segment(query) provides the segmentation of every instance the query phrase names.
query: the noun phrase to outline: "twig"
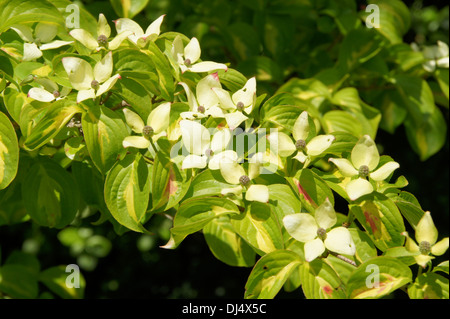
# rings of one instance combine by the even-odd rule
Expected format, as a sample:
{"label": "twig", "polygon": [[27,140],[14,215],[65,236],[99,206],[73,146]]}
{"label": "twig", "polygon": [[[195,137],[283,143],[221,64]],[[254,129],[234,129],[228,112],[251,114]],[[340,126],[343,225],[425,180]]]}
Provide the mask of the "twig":
{"label": "twig", "polygon": [[357,264],[352,260],[348,258],[338,254],[334,252],[329,251],[329,255],[330,254],[338,258],[339,259],[343,260],[343,261],[348,263],[356,267],[357,267]]}

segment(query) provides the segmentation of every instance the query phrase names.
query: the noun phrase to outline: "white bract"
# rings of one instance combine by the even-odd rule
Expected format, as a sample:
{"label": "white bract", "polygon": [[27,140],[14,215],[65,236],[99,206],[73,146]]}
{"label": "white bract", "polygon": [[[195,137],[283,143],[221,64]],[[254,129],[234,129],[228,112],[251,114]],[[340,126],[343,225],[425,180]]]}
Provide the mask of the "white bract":
{"label": "white bract", "polygon": [[179,125],[181,131],[183,144],[190,154],[184,158],[182,165],[182,169],[195,168],[205,168],[208,162],[208,168],[215,170],[220,169],[220,162],[224,161],[230,158],[237,161],[237,154],[233,151],[225,150],[231,140],[232,135],[229,129],[223,128],[218,130],[211,136],[209,130],[199,123],[194,121],[186,120],[181,120]]}
{"label": "white bract", "polygon": [[81,43],[90,50],[100,51],[101,49],[116,50],[124,40],[134,32],[127,30],[117,34],[110,42],[108,40],[111,34],[111,29],[104,15],[100,13],[97,26],[97,31],[94,35],[87,31],[83,29],[74,29],[69,32],[70,35]]}
{"label": "white bract", "polygon": [[406,241],[405,246],[408,251],[416,254],[414,257],[417,264],[424,268],[426,267],[427,263],[435,257],[429,255],[441,256],[448,250],[449,244],[449,237],[447,237],[438,242],[437,243],[438,236],[438,232],[431,216],[430,212],[425,212],[425,213],[415,228],[415,238],[418,244],[411,238],[410,238],[406,232],[402,234],[406,236]]}
{"label": "white bract", "polygon": [[256,81],[255,77],[251,77],[246,83],[243,88],[237,91],[232,95],[227,91],[222,88],[216,87],[212,89],[219,99],[221,108],[228,112],[224,116],[228,125],[231,130],[233,130],[237,127],[244,121],[249,118],[244,114],[250,114],[256,102]]}
{"label": "white bract", "polygon": [[31,88],[28,92],[28,97],[29,97],[42,102],[50,102],[56,100],[63,99],[70,93],[71,89],[66,87],[63,87],[60,89],[57,83],[49,79],[45,78],[41,78],[35,77],[34,81],[40,84],[43,87],[35,87]]}
{"label": "white bract", "polygon": [[398,163],[394,161],[388,162],[376,170],[380,159],[379,153],[375,143],[369,135],[363,135],[353,148],[351,154],[351,161],[341,158],[330,158],[329,161],[333,162],[338,168],[342,175],[346,177],[356,178],[346,184],[345,189],[350,199],[355,200],[364,195],[372,193],[374,190],[372,184],[365,178],[369,177],[375,181],[380,182],[386,179],[393,171],[399,167]]}
{"label": "white bract", "polygon": [[448,45],[444,42],[438,40],[437,45],[425,47],[423,51],[424,57],[427,61],[423,65],[424,69],[429,72],[434,72],[438,68],[449,68],[449,49]]}
{"label": "white bract", "polygon": [[56,37],[57,33],[57,26],[44,23],[38,23],[33,31],[31,27],[23,25],[15,25],[11,26],[12,31],[13,30],[25,41],[23,51],[23,61],[31,61],[37,59],[43,55],[42,51],[44,50],[55,49],[60,47],[66,45],[73,43],[73,41],[65,41],[57,40],[51,41]]}
{"label": "white bract", "polygon": [[331,229],[336,223],[337,219],[336,213],[331,203],[327,198],[315,211],[315,217],[307,213],[302,213],[286,215],[283,219],[283,223],[288,233],[295,239],[301,242],[305,243],[304,248],[306,262],[310,262],[323,254],[326,249],[336,253],[353,256],[356,251],[355,245],[348,229],[344,227],[338,227]]}
{"label": "white bract", "polygon": [[320,155],[329,148],[335,139],[334,135],[319,135],[315,136],[308,141],[308,139],[310,128],[307,111],[303,111],[297,119],[294,125],[292,133],[295,143],[292,140],[290,136],[282,132],[276,132],[269,134],[268,139],[272,148],[282,157],[286,157],[291,155],[297,150],[297,154],[293,157],[305,165],[303,167],[307,167],[313,158]]}
{"label": "white bract", "polygon": [[62,60],[63,65],[67,73],[73,88],[78,90],[77,99],[78,103],[90,98],[93,99],[110,90],[120,77],[120,75],[118,74],[111,76],[113,69],[112,53],[110,50],[101,61],[97,62],[94,68],[86,61],[80,58],[74,57],[64,57]]}
{"label": "white bract", "polygon": [[171,53],[173,58],[180,68],[183,73],[187,71],[193,72],[195,73],[208,72],[221,69],[227,70],[227,66],[225,64],[208,61],[198,62],[200,58],[201,54],[200,46],[198,41],[195,37],[191,39],[189,43],[185,47],[184,45],[181,36],[176,36],[173,42]]}
{"label": "white bract", "polygon": [[205,77],[198,82],[196,88],[196,95],[192,92],[187,84],[183,82],[178,83],[184,87],[190,108],[190,112],[183,112],[179,115],[184,119],[189,119],[193,120],[199,118],[203,118],[209,116],[220,118],[224,117],[223,111],[219,106],[219,101],[216,95],[212,90],[214,88],[220,88],[221,86],[217,73],[213,73]]}
{"label": "white bract", "polygon": [[237,154],[234,158],[229,157],[219,163],[221,175],[227,183],[238,186],[231,188],[222,189],[221,193],[224,195],[231,194],[238,196],[240,196],[246,188],[245,199],[249,201],[257,201],[265,203],[269,202],[269,188],[265,185],[252,184],[252,180],[259,176],[261,168],[265,162],[264,153],[256,153],[249,160],[248,173],[238,162]]}
{"label": "white bract", "polygon": [[139,24],[132,20],[127,18],[121,18],[114,21],[118,35],[124,32],[129,32],[133,33],[128,36],[129,40],[135,44],[140,46],[144,46],[148,41],[153,41],[159,36],[160,32],[160,28],[163,21],[165,15],[162,15],[148,26],[145,32],[140,26]]}
{"label": "white bract", "polygon": [[170,113],[171,105],[170,101],[165,103],[161,104],[151,111],[145,124],[139,115],[128,109],[123,109],[126,122],[135,133],[143,135],[139,136],[129,136],[124,139],[122,143],[123,147],[132,147],[142,149],[148,149],[151,145],[150,139],[155,142],[161,137],[166,135],[165,130],[168,128],[170,120]]}

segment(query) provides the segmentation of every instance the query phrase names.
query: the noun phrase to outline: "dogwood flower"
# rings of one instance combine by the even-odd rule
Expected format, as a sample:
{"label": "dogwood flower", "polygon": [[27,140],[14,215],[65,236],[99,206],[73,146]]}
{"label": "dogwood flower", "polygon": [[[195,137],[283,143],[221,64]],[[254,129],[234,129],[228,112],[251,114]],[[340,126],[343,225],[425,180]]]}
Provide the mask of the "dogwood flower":
{"label": "dogwood flower", "polygon": [[269,202],[269,188],[265,185],[252,184],[252,180],[259,176],[261,167],[264,163],[264,153],[256,153],[249,160],[248,173],[240,164],[239,166],[237,154],[235,158],[228,158],[219,163],[221,175],[228,184],[236,185],[236,187],[222,189],[222,195],[233,194],[239,196],[246,190],[245,195],[245,199],[248,201],[257,201],[265,203]]}
{"label": "dogwood flower", "polygon": [[249,118],[245,114],[250,114],[256,102],[256,81],[255,77],[251,77],[246,83],[243,88],[237,91],[232,95],[227,91],[220,87],[216,87],[212,89],[219,99],[221,108],[229,112],[224,115],[227,123],[230,129],[233,130],[237,127],[244,121]]}
{"label": "dogwood flower", "polygon": [[424,268],[425,268],[428,262],[435,257],[430,256],[430,253],[435,256],[441,256],[446,252],[449,246],[449,237],[444,238],[437,243],[438,233],[437,229],[435,226],[430,212],[425,212],[425,213],[415,228],[415,238],[419,245],[411,238],[409,237],[407,232],[402,233],[406,238],[405,246],[408,251],[416,254],[414,257],[417,264]]}
{"label": "dogwood flower", "polygon": [[332,204],[327,198],[315,211],[314,217],[308,213],[302,213],[286,215],[283,219],[283,223],[288,233],[295,239],[301,242],[305,243],[304,248],[306,262],[310,262],[324,253],[326,249],[339,254],[349,255],[353,256],[356,251],[355,245],[348,229],[344,227],[338,227],[331,229],[337,223],[337,216]]}
{"label": "dogwood flower", "polygon": [[73,41],[64,41],[58,40],[52,41],[56,36],[58,31],[57,26],[40,22],[36,26],[34,30],[31,27],[23,25],[14,25],[10,28],[15,31],[19,35],[21,39],[25,41],[23,49],[23,61],[31,61],[37,59],[43,55],[42,51],[51,49],[55,49],[73,43]]}
{"label": "dogwood flower", "polygon": [[190,154],[184,158],[182,165],[182,169],[195,168],[203,168],[207,166],[212,170],[216,170],[220,168],[219,163],[228,158],[232,158],[237,160],[237,154],[233,151],[229,150],[225,150],[231,140],[232,136],[230,130],[225,128],[218,130],[211,136],[209,130],[199,123],[194,121],[186,120],[181,120],[179,125],[181,131],[183,144]]}
{"label": "dogwood flower", "polygon": [[161,104],[152,110],[149,115],[145,124],[139,115],[132,111],[126,108],[123,110],[126,122],[134,132],[142,136],[129,136],[124,139],[122,143],[124,148],[131,147],[142,149],[146,149],[150,147],[151,144],[150,139],[155,142],[161,137],[166,135],[165,131],[168,127],[170,122],[170,113],[171,105],[170,101],[165,103]]}
{"label": "dogwood flower", "polygon": [[436,68],[449,68],[449,49],[448,45],[444,42],[438,40],[437,45],[429,46],[425,47],[423,51],[424,58],[428,61],[422,64],[424,69],[429,72],[434,72]]}
{"label": "dogwood flower", "polygon": [[111,76],[113,68],[112,53],[110,50],[101,61],[97,62],[94,68],[86,61],[80,58],[74,57],[64,57],[62,60],[63,65],[68,75],[70,81],[74,89],[78,90],[77,99],[78,103],[90,98],[94,99],[96,97],[100,96],[111,89],[120,77],[120,75],[118,74]]}
{"label": "dogwood flower", "polygon": [[187,71],[197,73],[208,72],[220,69],[227,70],[227,66],[225,64],[213,62],[209,61],[197,62],[200,58],[201,54],[200,46],[198,41],[195,37],[191,39],[185,48],[182,39],[180,36],[176,36],[173,42],[171,52],[172,56],[179,66],[182,72],[183,73]]}
{"label": "dogwood flower", "polygon": [[190,112],[183,112],[179,115],[184,119],[188,119],[192,120],[209,116],[217,118],[224,117],[223,111],[219,106],[219,101],[216,95],[212,90],[212,88],[220,88],[221,86],[217,73],[213,73],[205,77],[198,82],[196,88],[196,95],[192,92],[187,84],[183,82],[178,83],[184,87],[190,108]]}
{"label": "dogwood flower", "polygon": [[334,135],[318,135],[312,138],[307,142],[310,130],[307,111],[303,111],[297,119],[294,125],[292,133],[295,143],[292,140],[290,136],[285,133],[277,131],[269,134],[268,139],[271,145],[281,157],[286,157],[291,155],[297,150],[297,154],[293,157],[305,165],[303,166],[307,168],[313,157],[321,155],[326,150],[329,148],[335,139]]}
{"label": "dogwood flower", "polygon": [[70,35],[81,43],[90,50],[100,51],[101,49],[116,50],[124,40],[134,32],[127,30],[117,34],[110,42],[108,40],[111,34],[111,29],[104,15],[100,13],[97,25],[97,30],[96,34],[92,34],[84,29],[74,29],[69,32]]}
{"label": "dogwood flower", "polygon": [[128,31],[133,33],[128,36],[128,38],[130,41],[137,45],[144,46],[148,41],[152,41],[158,37],[160,33],[160,28],[163,21],[165,15],[162,15],[148,26],[145,32],[144,31],[139,24],[132,20],[127,18],[121,18],[114,21],[116,28],[118,34]]}
{"label": "dogwood flower", "polygon": [[355,178],[346,184],[345,189],[350,199],[355,200],[364,195],[372,193],[374,190],[372,184],[365,178],[369,177],[375,181],[380,182],[386,179],[393,171],[399,167],[398,163],[394,161],[391,161],[385,164],[376,170],[380,159],[379,153],[375,143],[369,135],[364,135],[354,146],[351,153],[351,161],[343,158],[332,158],[328,159],[335,164],[343,176],[348,177]]}
{"label": "dogwood flower", "polygon": [[40,84],[43,88],[37,87],[31,88],[28,92],[28,97],[29,97],[42,102],[51,102],[55,100],[63,99],[70,93],[71,89],[66,87],[63,87],[60,89],[57,83],[49,79],[45,78],[41,78],[35,77],[34,81]]}

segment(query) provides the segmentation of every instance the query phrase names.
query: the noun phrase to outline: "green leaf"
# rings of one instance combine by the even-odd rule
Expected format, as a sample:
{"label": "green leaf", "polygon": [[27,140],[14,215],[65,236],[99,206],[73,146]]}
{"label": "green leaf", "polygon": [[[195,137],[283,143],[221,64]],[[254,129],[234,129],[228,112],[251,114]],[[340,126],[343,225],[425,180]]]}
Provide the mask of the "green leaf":
{"label": "green leaf", "polygon": [[290,186],[283,184],[272,184],[268,185],[269,191],[269,204],[271,208],[276,214],[278,220],[280,221],[285,216],[289,214],[299,213],[301,210],[301,203],[298,197],[294,192]]}
{"label": "green leaf", "polygon": [[34,256],[18,251],[14,251],[7,259],[2,267],[0,267],[0,291],[8,295],[13,298],[24,299],[32,299],[37,298],[38,292],[38,281],[37,281],[40,265],[39,261]]}
{"label": "green leaf", "polygon": [[389,294],[395,290],[407,284],[412,281],[412,273],[410,268],[396,258],[383,256],[379,257],[375,257],[366,261],[355,270],[349,279],[347,285],[347,292],[350,298],[354,299],[375,298],[380,298]]}
{"label": "green leaf", "polygon": [[89,112],[84,113],[82,117],[82,126],[87,147],[92,161],[102,174],[105,174],[116,162],[119,154],[123,153],[124,151],[122,144],[123,139],[129,135],[128,130],[124,121],[118,114],[106,107],[97,105],[90,107]]}
{"label": "green leaf", "polygon": [[249,276],[245,288],[246,289],[244,298],[249,299],[271,299],[275,297],[291,274],[302,262],[296,253],[288,250],[275,250],[265,255],[257,262]]}
{"label": "green leaf", "polygon": [[358,261],[363,262],[373,257],[377,257],[377,250],[371,238],[366,233],[362,231],[357,228],[348,228],[355,244],[356,252],[355,256]]}
{"label": "green leaf", "polygon": [[359,137],[368,132],[363,132],[363,126],[361,122],[359,122],[355,115],[345,111],[337,110],[333,110],[324,114],[322,120],[324,124],[324,129],[327,134],[338,132],[345,132]]}
{"label": "green leaf", "polygon": [[104,191],[105,197],[105,201],[113,217],[122,225],[136,232],[143,232],[143,219],[147,210],[150,194],[152,181],[151,174],[151,166],[147,164],[143,157],[140,153],[126,155],[124,159],[116,163],[109,172],[106,178]]}
{"label": "green leaf", "polygon": [[18,140],[14,128],[9,119],[5,114],[0,111],[0,190],[6,188],[14,179],[17,173],[18,166],[19,160],[19,149]]}
{"label": "green leaf", "polygon": [[405,127],[409,143],[413,149],[420,157],[422,161],[426,160],[440,150],[443,146],[445,142],[447,134],[447,128],[445,120],[440,110],[436,107],[432,91],[426,81],[420,78],[407,75],[397,75],[393,80],[399,92],[408,111],[408,115],[405,121]]}
{"label": "green leaf", "polygon": [[448,276],[449,272],[449,262],[448,260],[439,264],[433,268],[433,272],[441,271],[442,272],[446,273]]}
{"label": "green leaf", "polygon": [[136,79],[125,77],[127,76],[122,75],[121,81],[119,81],[115,84],[114,91],[117,94],[124,100],[134,108],[142,118],[146,119],[150,113],[151,109],[152,102],[150,93],[148,92],[140,82],[135,80]]}
{"label": "green leaf", "polygon": [[389,198],[380,194],[373,199],[364,200],[358,205],[350,205],[350,209],[367,232],[379,250],[384,251],[390,248],[403,245],[405,238],[401,233],[405,231],[405,227],[402,215],[393,201]]}
{"label": "green leaf", "polygon": [[37,1],[31,0],[0,0],[0,34],[8,29],[15,24],[22,24],[34,22],[43,22],[51,24],[56,24],[62,27],[64,26],[64,21],[61,14],[59,12],[52,4],[44,0]]}
{"label": "green leaf", "polygon": [[175,90],[174,79],[171,72],[171,68],[169,62],[165,56],[154,42],[150,42],[149,45],[148,50],[145,50],[145,52],[150,58],[154,65],[159,81],[159,87],[161,91],[161,97],[168,101],[173,101],[174,93]]}
{"label": "green leaf", "polygon": [[259,55],[260,45],[257,34],[255,28],[247,23],[243,22],[236,22],[226,27],[224,34],[225,43],[232,53],[241,60],[246,60],[251,57]]}
{"label": "green leaf", "polygon": [[107,212],[108,210],[105,202],[104,191],[104,178],[98,170],[96,170],[93,164],[85,162],[72,162],[71,166],[71,170],[75,179],[82,198],[85,203],[98,209],[102,212]]}
{"label": "green leaf", "polygon": [[302,290],[307,299],[345,299],[346,297],[344,292],[341,287],[341,280],[331,266],[320,259],[316,259],[309,263],[305,262],[300,267],[300,276],[302,284]]}
{"label": "green leaf", "polygon": [[66,226],[73,221],[78,210],[79,200],[79,194],[78,190],[74,185],[75,182],[72,175],[55,162],[45,158],[40,158],[38,162],[33,165],[22,183],[22,196],[27,212],[36,223],[42,226],[60,228]]}
{"label": "green leaf", "polygon": [[392,199],[399,209],[401,213],[406,219],[409,222],[411,226],[415,227],[423,216],[424,212],[415,196],[408,192],[402,191],[396,196],[392,198]]}
{"label": "green leaf", "polygon": [[403,102],[401,95],[396,91],[390,90],[386,90],[381,93],[377,98],[375,103],[379,105],[382,115],[380,127],[385,130],[394,135],[396,128],[402,124],[407,116],[408,112]]}
{"label": "green leaf", "polygon": [[54,293],[60,297],[64,299],[82,299],[84,296],[84,292],[86,283],[84,277],[80,274],[80,287],[71,287],[67,286],[66,281],[69,274],[66,270],[66,266],[54,266],[56,267],[51,267],[43,271],[39,274],[39,281],[45,285]]}
{"label": "green leaf", "polygon": [[[307,106],[292,94],[288,93],[280,93],[273,96],[269,99],[261,106],[260,111],[261,122],[267,121],[280,126],[284,127],[291,131],[296,120],[302,111],[306,110]],[[304,108],[300,108],[301,104]],[[287,114],[283,114],[283,112],[287,112]]]}
{"label": "green leaf", "polygon": [[380,52],[383,47],[383,41],[378,35],[368,28],[358,28],[360,29],[351,30],[345,37],[341,44],[338,61],[338,65],[348,72],[350,72],[363,63],[368,61]]}
{"label": "green leaf", "polygon": [[[177,205],[183,198],[190,188],[192,170],[185,170],[181,169],[181,163],[180,158],[175,158],[170,160],[160,151],[155,158],[153,169],[153,183],[152,187],[153,205],[153,210],[165,211]],[[168,147],[161,147],[161,149],[168,149]],[[163,139],[158,140],[159,145]]]}
{"label": "green leaf", "polygon": [[229,68],[225,71],[226,70],[219,70],[217,71],[221,84],[222,84],[227,87],[230,91],[234,92],[239,90],[243,88],[245,85],[247,81],[247,79],[243,74],[236,70],[231,68]]}
{"label": "green leaf", "polygon": [[275,215],[268,204],[257,202],[253,202],[246,206],[246,209],[244,213],[237,215],[231,216],[231,222],[237,233],[261,255],[271,252],[278,249],[283,249],[283,239],[281,231],[281,227]]}
{"label": "green leaf", "polygon": [[298,193],[303,207],[309,212],[314,213],[315,209],[320,205],[328,198],[334,206],[334,196],[329,186],[315,173],[309,169],[302,169],[297,173],[295,177],[287,179],[293,188],[298,190]]}
{"label": "green leaf", "polygon": [[448,279],[438,274],[434,273],[425,273],[416,278],[414,284],[408,287],[408,294],[411,299],[449,299],[449,283]]}
{"label": "green leaf", "polygon": [[18,91],[7,86],[3,93],[3,101],[5,105],[8,112],[14,121],[18,123],[20,119],[20,114],[24,105],[28,103],[29,99],[26,94]]}
{"label": "green leaf", "polygon": [[392,257],[397,259],[401,261],[408,266],[410,266],[416,264],[416,259],[413,257],[419,255],[416,253],[412,253],[408,251],[405,247],[392,247],[394,248],[389,248],[384,254],[384,256]]}
{"label": "green leaf", "polygon": [[[411,21],[410,12],[409,8],[401,1],[397,0],[373,0],[368,3],[375,4],[379,7],[380,16],[379,17],[379,28],[375,28],[376,32],[377,31],[389,40],[393,44],[402,43],[404,34],[409,30]],[[364,13],[363,15],[370,14],[368,13]]]}
{"label": "green leaf", "polygon": [[220,216],[239,213],[238,207],[228,199],[215,197],[195,197],[183,201],[180,205],[174,219],[173,226],[171,229],[171,238],[167,244],[162,248],[174,249],[183,241],[185,237],[200,230],[208,224],[212,220]]}
{"label": "green leaf", "polygon": [[232,187],[232,185],[227,183],[223,178],[219,170],[210,170],[208,169],[195,176],[192,181],[189,189],[186,195],[186,198],[191,197],[219,195],[221,194],[222,189]]}
{"label": "green leaf", "polygon": [[424,161],[441,150],[445,143],[447,136],[447,126],[445,118],[439,109],[437,107],[432,114],[424,114],[423,120],[421,120],[419,124],[409,117],[404,123],[408,140],[414,151],[419,155],[421,160]]}
{"label": "green leaf", "polygon": [[237,235],[232,226],[229,216],[225,215],[212,220],[203,228],[203,233],[208,246],[215,257],[228,265],[236,267],[251,267],[255,262],[255,257],[256,255],[254,251],[241,237]]}
{"label": "green leaf", "polygon": [[437,71],[436,69],[435,76],[437,81],[442,91],[447,99],[448,101],[449,99],[449,70],[447,69],[438,69]]}
{"label": "green leaf", "polygon": [[24,143],[25,147],[30,150],[34,150],[44,145],[61,131],[75,114],[83,112],[83,110],[74,102],[66,99],[53,102],[49,108],[44,110],[45,114],[32,128]]}
{"label": "green leaf", "polygon": [[110,2],[114,10],[120,18],[129,18],[131,19],[143,10],[144,10],[149,2],[149,0],[110,0]]}

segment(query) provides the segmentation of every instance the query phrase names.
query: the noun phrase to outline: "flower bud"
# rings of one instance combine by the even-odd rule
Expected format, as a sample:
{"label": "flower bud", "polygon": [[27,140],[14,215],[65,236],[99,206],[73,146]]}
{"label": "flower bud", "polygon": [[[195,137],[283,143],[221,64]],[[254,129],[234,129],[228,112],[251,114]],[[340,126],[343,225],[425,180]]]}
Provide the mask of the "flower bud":
{"label": "flower bud", "polygon": [[99,86],[100,86],[99,82],[97,80],[93,80],[91,83],[91,87],[95,90],[98,90]]}
{"label": "flower bud", "polygon": [[246,175],[244,175],[240,177],[239,180],[240,184],[245,187],[249,185],[250,182],[250,178]]}
{"label": "flower bud", "polygon": [[188,68],[190,66],[192,62],[191,61],[190,59],[185,59],[184,63]]}
{"label": "flower bud", "polygon": [[236,104],[236,106],[237,110],[242,111],[244,108],[244,103],[240,101]]}
{"label": "flower bud", "polygon": [[108,42],[108,38],[104,35],[103,34],[99,36],[97,40],[97,41],[99,44],[99,45],[104,47],[105,46],[106,46]]}
{"label": "flower bud", "polygon": [[422,255],[428,255],[431,251],[431,245],[430,243],[426,241],[423,241],[419,243],[419,250]]}
{"label": "flower bud", "polygon": [[327,236],[326,230],[323,228],[319,228],[317,231],[317,235],[321,240],[325,240]]}
{"label": "flower bud", "polygon": [[142,130],[144,137],[148,138],[152,136],[153,136],[154,132],[154,129],[150,126],[144,126]]}
{"label": "flower bud", "polygon": [[60,96],[60,92],[56,90],[54,91],[52,92],[54,93],[52,93],[55,98],[61,97]]}
{"label": "flower bud", "polygon": [[296,141],[295,146],[297,150],[301,151],[305,149],[306,148],[306,144],[305,140],[301,139],[300,139]]}
{"label": "flower bud", "polygon": [[203,106],[198,106],[198,112],[203,113],[201,114],[205,113],[205,107]]}
{"label": "flower bud", "polygon": [[368,166],[366,165],[361,165],[359,168],[359,175],[361,178],[365,178],[365,177],[369,176],[370,171]]}

